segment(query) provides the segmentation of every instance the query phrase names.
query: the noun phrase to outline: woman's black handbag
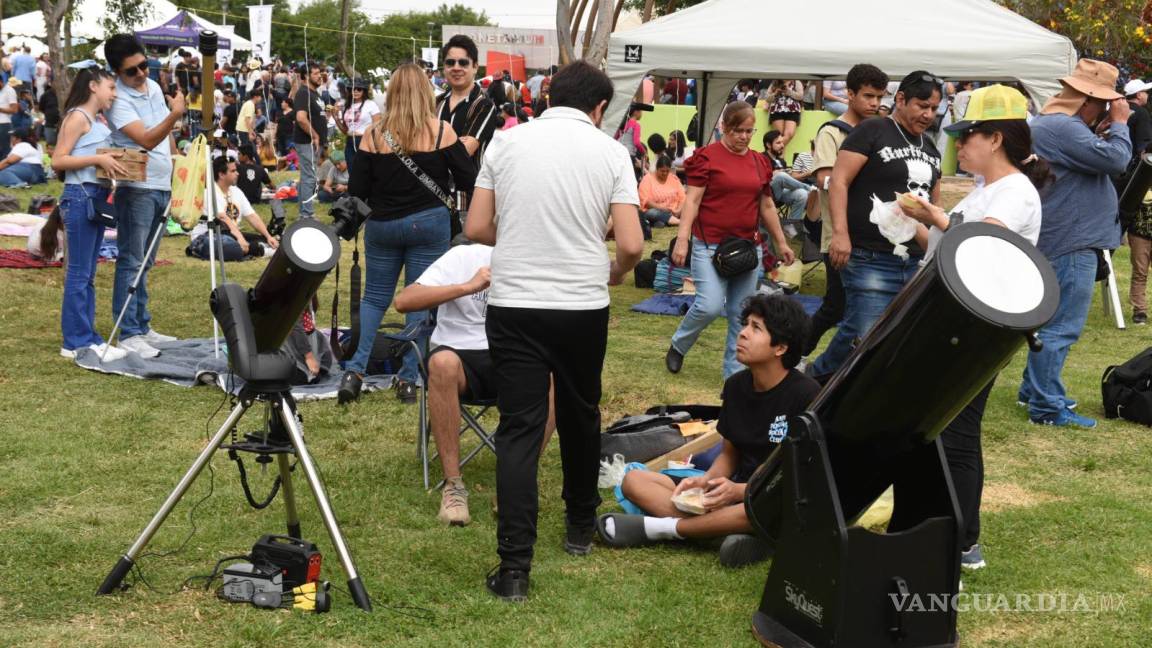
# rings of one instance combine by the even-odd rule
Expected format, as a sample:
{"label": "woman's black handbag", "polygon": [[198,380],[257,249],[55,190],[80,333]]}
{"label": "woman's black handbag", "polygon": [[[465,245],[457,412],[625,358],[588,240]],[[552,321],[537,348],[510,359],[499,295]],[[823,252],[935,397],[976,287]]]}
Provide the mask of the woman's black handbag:
{"label": "woman's black handbag", "polygon": [[712,257],[712,264],[717,273],[724,278],[730,278],[744,274],[756,268],[759,264],[756,247],[753,241],[737,237],[727,237],[716,248]]}

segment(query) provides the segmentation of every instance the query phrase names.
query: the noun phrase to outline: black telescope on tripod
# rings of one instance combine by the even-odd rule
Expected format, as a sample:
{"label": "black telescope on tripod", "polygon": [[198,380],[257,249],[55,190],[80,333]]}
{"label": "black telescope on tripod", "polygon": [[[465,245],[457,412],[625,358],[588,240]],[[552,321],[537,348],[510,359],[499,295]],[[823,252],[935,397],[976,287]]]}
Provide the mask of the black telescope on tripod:
{"label": "black telescope on tripod", "polygon": [[289,226],[282,235],[281,244],[254,287],[247,291],[235,283],[225,283],[213,291],[209,302],[227,341],[229,362],[234,374],[245,381],[235,407],[132,546],[124,553],[98,589],[98,594],[108,594],[122,587],[122,582],[145,547],[247,410],[259,402],[269,408],[268,435],[258,440],[249,435],[249,442],[227,446],[232,449],[277,456],[281,492],[284,501],[289,535],[301,540],[300,523],[297,513],[288,455],[294,455],[303,471],[329,535],[348,578],[348,589],[357,607],[370,612],[371,602],[356,570],[314,462],[304,442],[303,431],[289,387],[295,360],[280,348],[304,309],[340,256],[340,247],[332,228],[313,219],[302,219]]}
{"label": "black telescope on tripod", "polygon": [[1120,220],[1126,226],[1137,216],[1147,193],[1152,186],[1152,153],[1141,153],[1139,161],[1131,171],[1127,182],[1119,197]]}
{"label": "black telescope on tripod", "polygon": [[[904,609],[897,603],[915,597],[955,600],[959,584],[961,519],[939,435],[949,422],[985,387],[1025,343],[1040,348],[1034,333],[1054,315],[1060,298],[1056,277],[1046,258],[1025,239],[1003,227],[975,222],[949,228],[931,260],[901,292],[804,414],[789,422],[789,436],[749,480],[745,508],[756,531],[775,545],[776,552],[752,629],[763,645],[789,647],[940,647],[957,645],[955,609]],[[891,485],[896,505],[886,534],[849,526]]]}

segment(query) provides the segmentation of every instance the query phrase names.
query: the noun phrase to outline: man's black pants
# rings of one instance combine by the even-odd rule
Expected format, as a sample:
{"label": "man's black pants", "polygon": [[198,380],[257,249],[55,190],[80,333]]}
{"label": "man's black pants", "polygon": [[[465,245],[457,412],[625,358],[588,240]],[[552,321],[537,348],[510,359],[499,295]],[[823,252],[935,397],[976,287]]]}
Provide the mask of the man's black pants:
{"label": "man's black pants", "polygon": [[565,311],[488,306],[486,330],[497,377],[497,400],[501,418],[495,437],[497,460],[498,549],[503,569],[530,570],[537,533],[538,498],[537,467],[547,419],[550,376],[554,382],[557,432],[560,441],[563,472],[563,491],[568,525],[589,530],[595,523],[596,510],[601,501],[597,486],[599,472],[601,375],[606,346],[609,309]]}

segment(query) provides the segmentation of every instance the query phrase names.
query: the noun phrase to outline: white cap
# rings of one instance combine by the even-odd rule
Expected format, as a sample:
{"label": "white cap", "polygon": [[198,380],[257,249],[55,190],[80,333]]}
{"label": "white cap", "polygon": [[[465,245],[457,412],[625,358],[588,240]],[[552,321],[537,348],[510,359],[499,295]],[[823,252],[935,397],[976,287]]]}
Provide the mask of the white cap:
{"label": "white cap", "polygon": [[1140,92],[1152,89],[1152,82],[1145,82],[1138,79],[1132,79],[1125,84],[1123,91],[1125,96],[1128,97],[1132,96]]}

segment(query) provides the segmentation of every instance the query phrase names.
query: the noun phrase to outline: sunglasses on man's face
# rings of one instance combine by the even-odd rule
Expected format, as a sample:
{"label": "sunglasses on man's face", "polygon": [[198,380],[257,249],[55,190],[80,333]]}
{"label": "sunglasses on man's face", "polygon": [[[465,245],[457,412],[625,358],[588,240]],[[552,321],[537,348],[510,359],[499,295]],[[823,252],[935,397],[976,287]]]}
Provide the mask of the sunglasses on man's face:
{"label": "sunglasses on man's face", "polygon": [[127,76],[132,77],[136,76],[137,74],[146,73],[148,69],[148,63],[146,59],[137,65],[125,68],[121,70],[121,73]]}
{"label": "sunglasses on man's face", "polygon": [[444,68],[450,68],[458,66],[462,68],[466,68],[470,67],[472,63],[471,59],[467,58],[461,58],[457,59],[445,59],[444,64]]}

